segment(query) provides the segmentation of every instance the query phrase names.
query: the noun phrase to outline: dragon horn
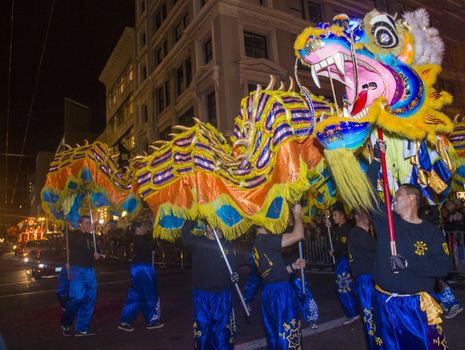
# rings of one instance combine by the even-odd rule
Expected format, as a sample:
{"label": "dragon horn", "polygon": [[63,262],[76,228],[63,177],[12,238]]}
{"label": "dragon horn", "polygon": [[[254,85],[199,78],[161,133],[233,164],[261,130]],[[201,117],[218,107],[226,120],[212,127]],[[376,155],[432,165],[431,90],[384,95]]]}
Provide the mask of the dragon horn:
{"label": "dragon horn", "polygon": [[281,81],[280,80],[280,85],[278,89],[278,91],[284,91],[285,89],[284,83]]}
{"label": "dragon horn", "polygon": [[290,92],[294,92],[295,90],[295,85],[294,80],[290,75],[289,77],[290,83],[289,87],[287,91]]}
{"label": "dragon horn", "polygon": [[266,90],[272,90],[274,87],[276,80],[275,76],[274,75],[270,75],[270,81],[268,85],[265,89]]}

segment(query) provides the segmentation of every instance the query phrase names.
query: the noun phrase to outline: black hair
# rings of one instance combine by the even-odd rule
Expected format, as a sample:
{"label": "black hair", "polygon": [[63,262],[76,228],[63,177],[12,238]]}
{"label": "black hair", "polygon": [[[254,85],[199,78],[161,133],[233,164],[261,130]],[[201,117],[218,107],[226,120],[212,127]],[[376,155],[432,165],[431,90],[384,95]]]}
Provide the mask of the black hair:
{"label": "black hair", "polygon": [[88,215],[83,215],[81,216],[80,216],[78,220],[78,224],[82,223],[85,220],[91,220],[91,217]]}
{"label": "black hair", "polygon": [[130,226],[130,230],[131,234],[135,234],[136,230],[141,227],[142,227],[142,221],[136,221],[132,222]]}
{"label": "black hair", "polygon": [[418,185],[414,184],[405,183],[400,186],[400,188],[404,188],[405,189],[407,194],[416,196],[415,197],[415,200],[417,208],[420,208],[421,204],[422,196],[421,189]]}

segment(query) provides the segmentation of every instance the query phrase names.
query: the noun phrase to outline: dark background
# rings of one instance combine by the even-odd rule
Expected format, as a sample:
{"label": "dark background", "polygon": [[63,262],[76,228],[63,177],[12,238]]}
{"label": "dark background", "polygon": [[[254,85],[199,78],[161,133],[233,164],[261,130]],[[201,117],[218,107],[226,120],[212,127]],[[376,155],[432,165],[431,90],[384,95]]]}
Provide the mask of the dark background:
{"label": "dark background", "polygon": [[[28,175],[33,174],[35,157],[38,151],[48,151],[55,152],[63,133],[64,98],[68,97],[90,107],[94,123],[92,132],[101,132],[105,125],[105,92],[104,85],[98,81],[98,77],[125,27],[134,25],[134,0],[55,0],[51,24],[46,44],[24,149],[24,154],[33,157],[23,157],[14,200],[11,204],[18,169],[19,157],[8,157],[7,174],[4,154],[0,155],[0,231],[2,231],[6,222],[15,223],[20,220],[19,216],[29,214]],[[8,98],[8,67],[10,47],[11,9],[14,2],[9,121],[9,140],[8,153],[21,154],[27,120],[33,97],[34,84],[38,73],[40,60],[53,0],[2,0],[0,4],[0,89],[0,153],[5,153],[6,147],[7,106]],[[5,188],[5,176],[9,185]],[[5,189],[7,193],[7,203],[5,203]]]}

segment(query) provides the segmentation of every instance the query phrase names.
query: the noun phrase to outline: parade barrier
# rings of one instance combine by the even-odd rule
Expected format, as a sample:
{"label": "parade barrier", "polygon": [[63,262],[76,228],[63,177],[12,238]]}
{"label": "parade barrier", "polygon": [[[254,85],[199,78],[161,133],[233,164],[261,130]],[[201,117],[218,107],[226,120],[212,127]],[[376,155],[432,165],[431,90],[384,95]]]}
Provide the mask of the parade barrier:
{"label": "parade barrier", "polygon": [[444,231],[445,237],[448,244],[451,268],[451,272],[458,274],[465,275],[465,231]]}
{"label": "parade barrier", "polygon": [[330,240],[328,235],[321,235],[317,236],[311,235],[306,235],[306,238],[304,244],[306,251],[307,266],[312,267],[333,267],[334,263],[332,258],[330,254],[331,248]]}

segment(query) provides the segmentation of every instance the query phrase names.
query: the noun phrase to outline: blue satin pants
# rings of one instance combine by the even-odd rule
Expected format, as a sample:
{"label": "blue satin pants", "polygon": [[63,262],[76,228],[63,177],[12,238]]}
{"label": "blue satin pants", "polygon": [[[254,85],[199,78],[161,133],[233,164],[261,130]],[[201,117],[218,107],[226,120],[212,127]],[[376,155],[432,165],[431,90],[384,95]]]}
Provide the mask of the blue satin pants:
{"label": "blue satin pants", "polygon": [[146,322],[148,325],[159,320],[161,316],[160,303],[158,292],[157,280],[154,267],[149,263],[135,263],[131,265],[130,273],[132,284],[128,292],[128,297],[121,313],[119,322],[131,325],[134,321],[139,313],[142,312]]}
{"label": "blue satin pants", "polygon": [[63,265],[60,273],[58,277],[58,283],[56,291],[57,297],[61,307],[65,308],[68,300],[69,294],[69,290],[70,282],[68,279],[68,274],[67,270],[66,265]]}
{"label": "blue satin pants", "polygon": [[357,314],[356,309],[355,298],[353,292],[353,285],[352,278],[350,273],[348,261],[347,257],[342,256],[337,262],[336,267],[336,288],[337,296],[342,308],[344,313],[347,318],[354,318]]}
{"label": "blue satin pants", "polygon": [[453,293],[452,289],[446,284],[443,290],[439,292],[434,295],[435,297],[442,306],[447,310],[451,308],[453,306],[459,304],[459,303],[454,294]]}
{"label": "blue satin pants", "polygon": [[232,350],[234,346],[234,339],[236,331],[236,327],[233,308],[232,307],[232,293],[230,287],[221,291],[207,291],[195,288],[192,293],[193,297],[193,301],[194,321],[193,325],[194,339],[194,348],[201,350]]}
{"label": "blue satin pants", "polygon": [[390,350],[444,350],[448,349],[444,333],[441,324],[435,325],[428,325],[426,312],[422,311],[420,307],[420,296],[416,294],[405,296],[393,296],[374,289],[372,300],[374,310],[375,328],[375,342],[377,349]]}
{"label": "blue satin pants", "polygon": [[266,334],[268,349],[273,350],[298,349],[302,349],[301,322],[299,316],[299,310],[296,296],[289,281],[283,282],[265,283],[262,292],[262,316]]}
{"label": "blue satin pants", "polygon": [[94,268],[90,268],[71,266],[70,271],[69,300],[68,298],[65,311],[62,316],[61,321],[62,326],[67,327],[71,326],[74,318],[76,317],[75,331],[78,332],[88,331],[94,309],[96,298],[97,285]]}
{"label": "blue satin pants", "polygon": [[375,330],[374,323],[374,319],[372,303],[372,296],[374,289],[372,281],[371,274],[363,274],[355,278],[354,285],[354,294],[356,299],[357,305],[363,318],[368,349],[372,350],[376,348],[374,337]]}
{"label": "blue satin pants", "polygon": [[291,286],[293,290],[297,300],[299,308],[304,320],[309,323],[315,323],[318,321],[319,315],[318,307],[310,290],[306,278],[305,283],[305,293],[302,289],[302,283],[300,279],[296,277],[291,279]]}

